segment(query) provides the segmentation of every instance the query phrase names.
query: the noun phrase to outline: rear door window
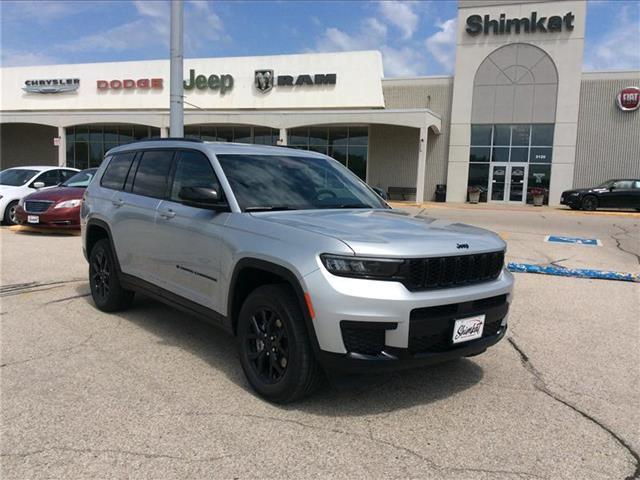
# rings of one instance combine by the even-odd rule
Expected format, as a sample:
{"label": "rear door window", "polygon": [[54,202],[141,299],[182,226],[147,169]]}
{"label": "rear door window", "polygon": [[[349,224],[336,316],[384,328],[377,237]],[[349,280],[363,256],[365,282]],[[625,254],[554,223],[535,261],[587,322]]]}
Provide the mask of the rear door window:
{"label": "rear door window", "polygon": [[65,182],[72,177],[78,172],[72,170],[62,169],[60,170],[59,170],[61,177],[61,182]]}
{"label": "rear door window", "polygon": [[109,163],[105,172],[101,179],[101,185],[106,188],[117,190],[122,190],[133,160],[135,156],[135,152],[129,152],[125,153],[114,155]]}
{"label": "rear door window", "polygon": [[132,190],[132,193],[145,196],[157,198],[165,198],[167,194],[169,182],[169,175],[173,158],[174,151],[166,150],[160,150],[158,151],[145,151],[142,155],[136,172]]}

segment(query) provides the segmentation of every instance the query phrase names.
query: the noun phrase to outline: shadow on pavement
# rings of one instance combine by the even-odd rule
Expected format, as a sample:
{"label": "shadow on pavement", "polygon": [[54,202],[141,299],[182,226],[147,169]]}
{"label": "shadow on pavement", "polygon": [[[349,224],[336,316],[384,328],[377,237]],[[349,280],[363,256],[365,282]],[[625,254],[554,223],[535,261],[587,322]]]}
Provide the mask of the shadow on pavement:
{"label": "shadow on pavement", "polygon": [[[361,416],[395,411],[426,404],[451,396],[477,384],[483,377],[483,368],[468,358],[422,368],[377,375],[332,376],[312,396],[298,403],[277,407],[284,410],[301,411],[321,416]],[[220,372],[250,395],[256,395],[246,380],[238,358],[235,338],[218,328],[142,295],[137,295],[134,303],[130,309],[115,315],[144,329],[156,336],[158,344],[185,350],[207,362],[212,368]],[[93,306],[93,300],[89,296],[82,299]]]}

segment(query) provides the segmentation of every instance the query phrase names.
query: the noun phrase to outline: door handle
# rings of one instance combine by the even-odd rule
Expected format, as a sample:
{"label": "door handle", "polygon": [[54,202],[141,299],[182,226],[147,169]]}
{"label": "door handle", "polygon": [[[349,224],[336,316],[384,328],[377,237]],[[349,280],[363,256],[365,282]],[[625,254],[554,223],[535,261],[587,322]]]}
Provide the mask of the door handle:
{"label": "door handle", "polygon": [[113,199],[112,201],[112,205],[118,208],[124,205],[125,202],[121,199]]}
{"label": "door handle", "polygon": [[160,217],[167,219],[169,219],[175,217],[176,213],[175,212],[171,210],[166,210],[168,211],[163,211],[159,213]]}

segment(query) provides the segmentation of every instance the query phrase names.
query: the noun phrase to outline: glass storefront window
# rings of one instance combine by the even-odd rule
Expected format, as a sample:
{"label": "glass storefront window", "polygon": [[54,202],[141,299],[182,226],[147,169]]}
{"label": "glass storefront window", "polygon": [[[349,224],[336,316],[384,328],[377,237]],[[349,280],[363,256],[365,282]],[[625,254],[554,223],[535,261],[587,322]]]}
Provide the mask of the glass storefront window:
{"label": "glass storefront window", "polygon": [[234,142],[239,143],[247,143],[251,144],[253,141],[250,127],[234,127]]}
{"label": "glass storefront window", "polygon": [[468,186],[473,186],[480,187],[482,191],[480,198],[480,202],[486,202],[486,193],[488,189],[489,175],[489,164],[470,164],[469,167]]}
{"label": "glass storefront window", "polygon": [[471,147],[470,152],[470,162],[489,162],[490,158],[490,147]]}
{"label": "glass storefront window", "polygon": [[493,146],[510,146],[511,130],[511,125],[495,125],[494,128]]}
{"label": "glass storefront window", "polygon": [[548,196],[550,181],[551,165],[547,164],[534,164],[529,166],[527,189],[527,194],[526,203],[533,203],[531,192],[531,188],[542,188],[545,192],[544,204],[548,204]]}
{"label": "glass storefront window", "polygon": [[553,146],[554,124],[532,124],[531,145],[534,146]]}
{"label": "glass storefront window", "polygon": [[528,160],[529,149],[526,147],[511,147],[510,162],[527,162]]}
{"label": "glass storefront window", "polygon": [[492,157],[492,162],[508,162],[509,160],[509,148],[507,147],[495,147],[493,148]]}
{"label": "glass storefront window", "polygon": [[530,125],[513,125],[512,128],[512,139],[511,146],[523,146],[528,147],[529,145]]}
{"label": "glass storefront window", "polygon": [[99,166],[106,152],[113,147],[131,142],[137,139],[161,136],[159,128],[138,125],[134,126],[128,125],[105,125],[97,124],[82,126],[70,127],[66,128],[67,158],[66,162],[67,166],[82,169]]}
{"label": "glass storefront window", "polygon": [[368,126],[342,126],[336,127],[330,126],[328,127],[303,127],[288,130],[288,147],[304,149],[328,155],[339,161],[362,179],[366,181],[366,175],[368,152]]}
{"label": "glass storefront window", "polygon": [[531,147],[531,154],[530,158],[532,163],[551,163],[552,159],[552,148],[536,147]]}
{"label": "glass storefront window", "polygon": [[492,142],[492,125],[471,125],[471,145],[476,146],[491,146]]}

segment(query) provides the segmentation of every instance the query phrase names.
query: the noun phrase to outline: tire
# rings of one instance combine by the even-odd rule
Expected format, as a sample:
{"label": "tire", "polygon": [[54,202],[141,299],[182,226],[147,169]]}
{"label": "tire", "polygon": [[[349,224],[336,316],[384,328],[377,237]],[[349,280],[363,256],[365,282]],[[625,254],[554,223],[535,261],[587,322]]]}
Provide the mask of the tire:
{"label": "tire", "polygon": [[18,223],[16,216],[16,209],[18,205],[18,201],[13,201],[6,206],[3,218],[3,223],[6,225],[17,225]]}
{"label": "tire", "polygon": [[295,294],[287,284],[273,284],[259,287],[248,296],[241,309],[238,321],[238,334],[240,361],[244,372],[251,386],[259,395],[272,402],[282,404],[297,401],[310,394],[318,385],[323,374],[315,358],[300,306]]}
{"label": "tire", "polygon": [[598,198],[592,195],[587,195],[582,199],[581,206],[582,210],[591,211],[595,211],[598,207]]}
{"label": "tire", "polygon": [[105,312],[112,312],[125,309],[130,306],[134,298],[134,292],[122,288],[116,267],[115,259],[108,239],[100,239],[93,247],[90,253],[89,260],[89,278],[92,297],[97,308]]}

